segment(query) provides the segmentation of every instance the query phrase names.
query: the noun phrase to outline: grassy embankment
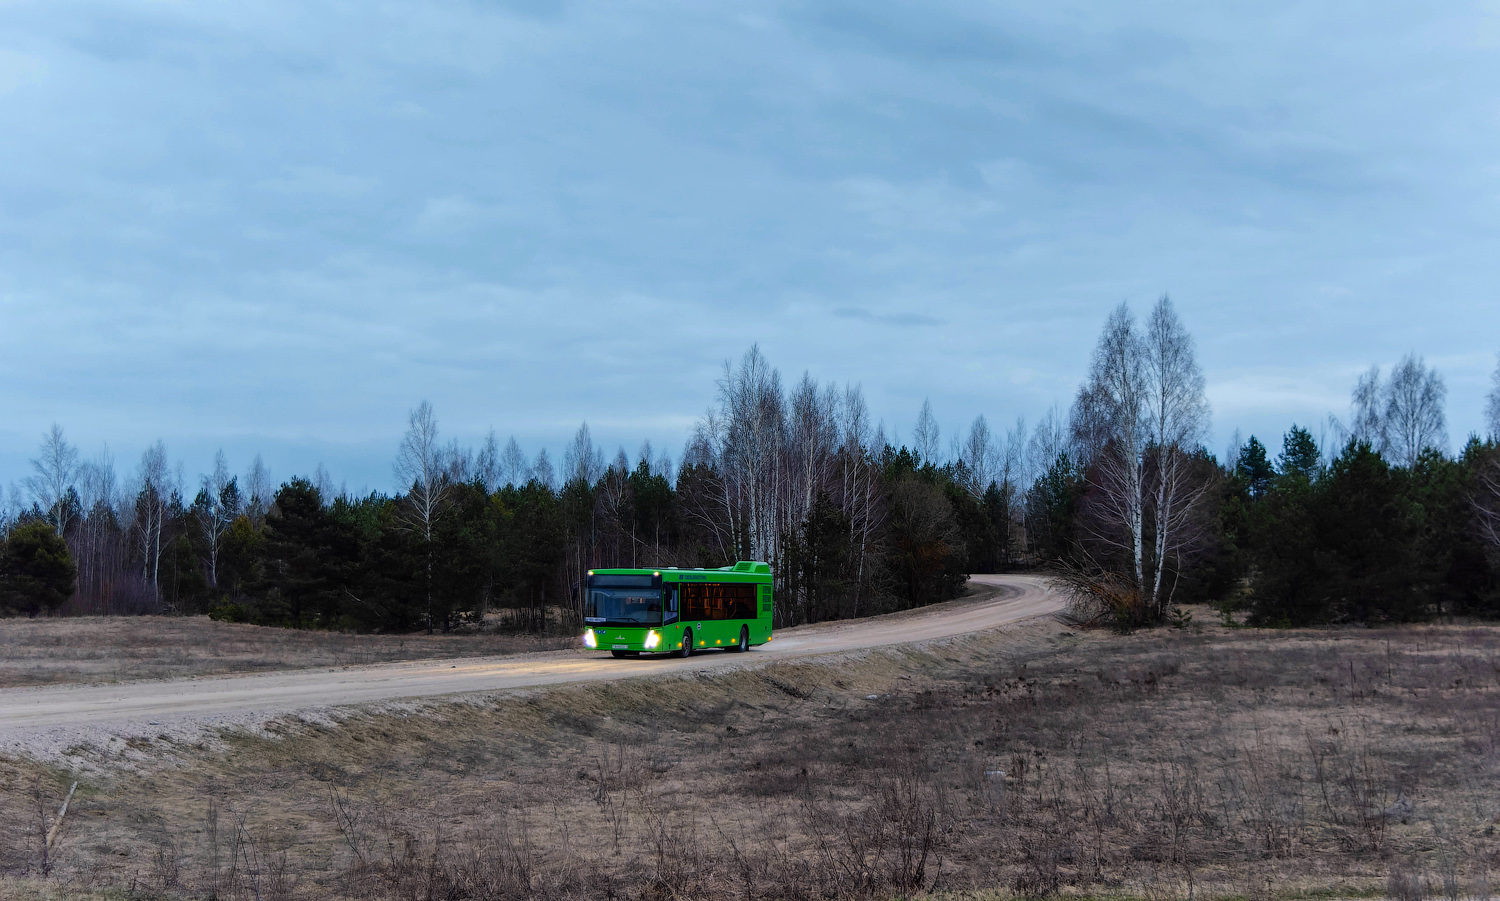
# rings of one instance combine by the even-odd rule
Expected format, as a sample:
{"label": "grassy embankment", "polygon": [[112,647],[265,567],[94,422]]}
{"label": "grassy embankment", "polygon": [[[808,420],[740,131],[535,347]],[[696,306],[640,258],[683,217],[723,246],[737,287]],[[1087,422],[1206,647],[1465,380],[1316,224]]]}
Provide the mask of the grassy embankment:
{"label": "grassy embankment", "polygon": [[1223,629],[1076,635],[1051,622],[927,646],[689,676],[573,686],[352,716],[337,726],[282,721],[270,735],[225,734],[222,745],[157,747],[173,764],[145,769],[95,760],[109,775],[87,777],[51,853],[43,857],[44,814],[55,810],[73,775],[34,761],[0,761],[0,897],[430,898],[736,898],[1069,895],[1169,898],[1488,894],[1488,872],[1500,872],[1500,628],[1489,626],[1274,632]]}

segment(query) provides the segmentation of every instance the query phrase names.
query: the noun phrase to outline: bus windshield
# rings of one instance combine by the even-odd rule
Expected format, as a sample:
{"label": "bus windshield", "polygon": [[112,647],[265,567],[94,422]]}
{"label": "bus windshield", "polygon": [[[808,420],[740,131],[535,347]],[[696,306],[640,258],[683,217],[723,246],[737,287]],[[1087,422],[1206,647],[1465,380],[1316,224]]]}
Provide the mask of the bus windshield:
{"label": "bus windshield", "polygon": [[662,624],[662,597],[660,589],[614,587],[608,588],[590,587],[585,608],[585,622],[592,624],[657,625]]}

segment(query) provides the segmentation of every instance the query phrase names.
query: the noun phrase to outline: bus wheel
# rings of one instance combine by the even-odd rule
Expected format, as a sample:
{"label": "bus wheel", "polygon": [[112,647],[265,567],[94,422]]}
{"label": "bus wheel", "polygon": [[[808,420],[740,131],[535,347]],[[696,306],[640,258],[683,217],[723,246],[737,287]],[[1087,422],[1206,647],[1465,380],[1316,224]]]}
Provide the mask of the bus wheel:
{"label": "bus wheel", "polygon": [[733,652],[744,652],[748,650],[749,646],[748,631],[748,627],[742,626],[739,638],[737,644],[728,649]]}
{"label": "bus wheel", "polygon": [[691,629],[685,629],[683,633],[683,640],[681,649],[678,652],[677,656],[684,658],[691,656],[693,649],[693,633]]}

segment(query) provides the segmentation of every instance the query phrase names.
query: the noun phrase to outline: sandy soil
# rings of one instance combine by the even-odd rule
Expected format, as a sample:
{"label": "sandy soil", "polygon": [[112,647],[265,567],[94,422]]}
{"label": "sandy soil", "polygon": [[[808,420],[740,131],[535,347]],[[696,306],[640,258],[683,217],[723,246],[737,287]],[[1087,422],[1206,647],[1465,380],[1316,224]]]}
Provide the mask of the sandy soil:
{"label": "sandy soil", "polygon": [[120,743],[127,734],[187,734],[208,726],[257,726],[272,717],[298,712],[318,718],[318,712],[344,706],[569,683],[752,666],[806,656],[936,639],[995,628],[1060,610],[1064,602],[1040,577],[1017,575],[974,575],[970,582],[982,591],[976,596],[901,614],[777,631],[772,642],[747,654],[703,653],[688,659],[656,658],[618,659],[582,649],[546,652],[503,658],[470,658],[163,681],[0,690],[0,751],[48,756],[73,745]]}

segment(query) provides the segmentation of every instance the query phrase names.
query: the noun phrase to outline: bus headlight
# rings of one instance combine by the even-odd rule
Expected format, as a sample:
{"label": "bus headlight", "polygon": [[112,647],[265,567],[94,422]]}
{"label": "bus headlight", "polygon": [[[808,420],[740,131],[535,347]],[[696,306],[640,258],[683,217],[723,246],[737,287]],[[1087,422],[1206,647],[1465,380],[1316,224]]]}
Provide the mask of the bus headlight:
{"label": "bus headlight", "polygon": [[598,648],[597,640],[594,631],[591,629],[587,629],[584,634],[583,639],[584,646],[590,648]]}
{"label": "bus headlight", "polygon": [[644,641],[644,647],[649,650],[657,647],[660,642],[660,636],[655,630],[651,630],[647,635]]}

